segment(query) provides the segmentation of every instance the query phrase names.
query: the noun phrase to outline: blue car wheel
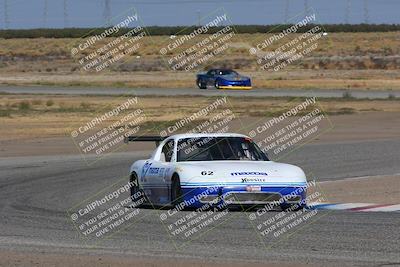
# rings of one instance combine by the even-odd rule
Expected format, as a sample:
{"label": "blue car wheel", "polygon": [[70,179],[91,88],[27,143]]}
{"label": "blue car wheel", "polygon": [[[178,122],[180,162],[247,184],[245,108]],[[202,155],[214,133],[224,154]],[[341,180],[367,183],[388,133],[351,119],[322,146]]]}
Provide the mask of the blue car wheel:
{"label": "blue car wheel", "polygon": [[218,79],[216,80],[214,85],[216,89],[219,89],[219,83]]}
{"label": "blue car wheel", "polygon": [[207,85],[206,84],[203,80],[199,79],[198,78],[197,83],[198,87],[201,89],[207,89]]}

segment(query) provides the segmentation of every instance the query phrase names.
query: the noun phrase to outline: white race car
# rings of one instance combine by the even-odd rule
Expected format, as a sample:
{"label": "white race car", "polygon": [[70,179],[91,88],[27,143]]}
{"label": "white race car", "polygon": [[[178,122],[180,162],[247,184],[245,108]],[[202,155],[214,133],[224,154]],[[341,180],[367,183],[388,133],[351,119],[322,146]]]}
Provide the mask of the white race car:
{"label": "white race car", "polygon": [[131,195],[133,200],[137,195],[144,195],[145,204],[151,204],[155,206],[177,206],[181,209],[188,208],[198,208],[206,205],[220,205],[224,203],[230,206],[249,206],[273,204],[279,204],[282,209],[297,207],[301,208],[306,206],[306,177],[303,171],[297,166],[270,161],[250,137],[241,134],[225,133],[223,134],[180,134],[167,137],[153,136],[130,136],[125,139],[126,142],[152,141],[157,143],[157,147],[149,159],[136,161],[130,168]]}

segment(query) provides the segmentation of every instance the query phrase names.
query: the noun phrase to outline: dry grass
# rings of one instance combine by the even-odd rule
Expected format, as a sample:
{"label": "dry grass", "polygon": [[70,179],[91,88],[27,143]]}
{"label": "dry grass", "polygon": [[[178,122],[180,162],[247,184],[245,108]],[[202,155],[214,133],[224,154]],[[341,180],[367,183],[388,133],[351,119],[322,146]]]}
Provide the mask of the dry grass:
{"label": "dry grass", "polygon": [[[342,56],[383,55],[396,55],[400,54],[399,40],[399,32],[379,32],[375,33],[332,33],[320,42],[313,56]],[[71,58],[71,48],[85,41],[81,39],[67,38],[52,39],[46,38],[38,38],[34,39],[0,39],[0,56],[13,56],[42,57],[47,56]],[[257,33],[255,34],[236,34],[232,39],[233,46],[228,51],[230,56],[237,56],[248,55],[248,49],[247,45],[253,46],[272,35]],[[169,36],[155,36],[151,37],[145,37],[140,41],[145,48],[136,53],[132,54],[133,58],[137,55],[144,57],[158,56],[160,48],[167,44],[170,40]],[[93,46],[85,51],[85,55],[89,53],[113,40],[113,38],[108,38],[98,42]],[[194,38],[183,45],[182,49],[188,48],[208,35],[201,35],[203,36]],[[285,39],[269,46],[271,50],[277,48],[284,43]]]}
{"label": "dry grass", "polygon": [[[320,88],[341,89],[345,88],[370,89],[400,89],[399,59],[400,49],[398,45],[400,38],[399,32],[388,32],[386,33],[332,33],[318,41],[318,47],[310,54],[282,71],[272,72],[261,71],[254,56],[249,55],[248,49],[271,35],[267,34],[238,34],[233,37],[229,48],[221,55],[204,65],[200,66],[201,70],[209,65],[231,67],[252,76],[255,87],[260,88]],[[199,69],[191,72],[172,72],[159,52],[160,48],[164,46],[171,41],[168,36],[156,36],[140,39],[141,47],[137,52],[125,55],[123,59],[109,68],[98,73],[81,70],[78,59],[113,40],[113,37],[102,40],[75,57],[71,57],[71,48],[85,41],[81,39],[48,39],[44,38],[30,39],[0,39],[0,84],[13,85],[22,85],[26,84],[47,85],[84,86],[90,85],[101,86],[108,86],[180,88],[194,87],[194,75]],[[182,49],[188,48],[199,40],[199,36],[184,44]],[[282,45],[283,41],[270,46],[269,51]]]}

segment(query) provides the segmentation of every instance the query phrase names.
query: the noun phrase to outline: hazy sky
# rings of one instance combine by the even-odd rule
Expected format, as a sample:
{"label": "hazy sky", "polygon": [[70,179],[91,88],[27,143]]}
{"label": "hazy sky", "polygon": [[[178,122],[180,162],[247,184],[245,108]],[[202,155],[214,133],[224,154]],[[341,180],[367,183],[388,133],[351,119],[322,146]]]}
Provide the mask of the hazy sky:
{"label": "hazy sky", "polygon": [[[400,24],[400,0],[246,0],[242,1],[236,0],[110,0],[110,8],[105,10],[106,0],[4,0],[0,0],[0,28],[33,28],[44,27],[61,28],[65,26],[74,27],[98,27],[104,25],[106,16],[115,17],[122,14],[131,8],[135,8],[141,20],[145,26],[156,25],[193,25],[198,23],[198,16],[202,17],[219,9],[223,8],[231,19],[233,24],[277,24],[282,23],[287,19],[303,12],[306,6],[314,10],[320,23],[361,23],[367,21],[371,23],[393,23]],[[66,17],[64,13],[64,1],[66,2]]]}

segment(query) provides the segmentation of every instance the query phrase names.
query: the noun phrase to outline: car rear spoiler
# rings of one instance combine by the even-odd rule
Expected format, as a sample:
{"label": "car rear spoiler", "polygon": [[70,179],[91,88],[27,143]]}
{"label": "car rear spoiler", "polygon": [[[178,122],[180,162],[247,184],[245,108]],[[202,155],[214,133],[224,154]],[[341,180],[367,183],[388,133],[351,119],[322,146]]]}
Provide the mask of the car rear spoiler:
{"label": "car rear spoiler", "polygon": [[169,137],[170,136],[161,137],[163,136],[128,136],[124,138],[124,142],[126,143],[133,142],[155,142],[156,144],[156,146],[158,146],[160,142]]}

